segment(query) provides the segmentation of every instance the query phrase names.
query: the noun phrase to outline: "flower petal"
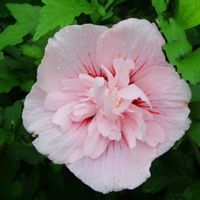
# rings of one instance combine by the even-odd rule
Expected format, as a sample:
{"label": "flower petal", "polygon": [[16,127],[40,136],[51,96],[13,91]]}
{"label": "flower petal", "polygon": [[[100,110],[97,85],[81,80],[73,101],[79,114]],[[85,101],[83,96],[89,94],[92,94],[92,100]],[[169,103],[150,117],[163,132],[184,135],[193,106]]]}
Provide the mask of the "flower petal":
{"label": "flower petal", "polygon": [[88,103],[80,103],[75,105],[73,109],[72,115],[71,117],[73,121],[82,121],[88,118],[94,116],[96,112],[96,108],[95,104],[91,102],[86,102]]}
{"label": "flower petal", "polygon": [[145,142],[149,145],[153,147],[157,146],[159,143],[163,143],[164,142],[166,138],[165,133],[163,129],[163,128],[156,123],[152,121],[152,122],[150,121],[146,121],[146,133],[144,139]]}
{"label": "flower petal", "polygon": [[75,93],[58,92],[57,92],[55,92],[47,94],[45,99],[44,106],[49,110],[56,110],[60,108],[60,107],[65,105],[66,104],[70,103],[75,100],[76,100],[77,96],[77,94]]}
{"label": "flower petal", "polygon": [[113,62],[114,58],[120,58],[132,60],[135,64],[136,70],[143,66],[144,67],[159,65],[163,66],[168,65],[165,60],[165,57],[162,51],[162,45],[164,44],[164,40],[162,36],[154,24],[152,24],[146,20],[134,19],[133,18],[122,21],[115,25],[110,29],[102,33],[98,40],[97,45],[97,61],[100,66],[102,64],[107,67],[111,69]]}
{"label": "flower petal", "polygon": [[121,125],[122,131],[126,139],[126,142],[130,148],[133,148],[135,144],[135,140],[137,139],[143,141],[146,133],[146,126],[143,117],[140,113],[126,113],[123,120],[122,121],[122,127]]}
{"label": "flower petal", "polygon": [[132,84],[128,86],[119,90],[118,94],[119,96],[120,97],[124,99],[132,100],[132,101],[140,98],[140,99],[144,101],[150,106],[151,106],[151,104],[148,98],[142,90],[134,84]]}
{"label": "flower petal", "polygon": [[53,122],[55,126],[56,125],[60,126],[60,127],[63,131],[67,131],[70,126],[71,126],[72,122],[70,118],[70,116],[73,110],[73,106],[75,106],[76,102],[72,102],[74,103],[70,103],[65,105],[58,109],[52,118],[52,124]]}
{"label": "flower petal", "polygon": [[113,191],[119,191],[123,189],[134,189],[145,181],[150,175],[149,169],[152,161],[155,157],[155,149],[151,148],[144,144],[139,142],[134,149],[129,149],[125,142],[123,140],[120,142],[113,142],[109,144],[106,151],[100,157],[96,159],[84,158],[73,163],[67,165],[68,168],[79,178],[86,184],[93,188],[95,190],[103,193],[107,193]]}
{"label": "flower petal", "polygon": [[105,117],[99,114],[99,115],[96,116],[97,126],[98,130],[102,136],[109,138],[110,140],[114,140],[119,141],[121,138],[121,126],[120,121],[119,119],[115,120],[109,120]]}
{"label": "flower petal", "polygon": [[185,102],[189,102],[191,97],[191,93],[189,87],[186,82],[182,79],[180,79],[180,77],[177,72],[171,68],[165,68],[157,66],[155,66],[150,68],[141,70],[141,71],[136,74],[135,73],[134,80],[135,84],[144,92],[151,102],[152,106],[161,107],[166,106],[168,105],[163,103],[168,103],[173,102],[173,104],[170,104],[169,107],[174,105],[174,107],[177,107],[177,104],[181,105],[181,104],[185,106]]}
{"label": "flower petal", "polygon": [[60,90],[61,86],[61,80],[68,78],[77,78],[80,73],[86,73],[96,75],[100,73],[100,69],[96,63],[95,55],[96,49],[96,43],[101,33],[103,33],[107,28],[103,26],[99,26],[88,24],[84,25],[76,25],[68,26],[64,28],[57,32],[53,38],[49,39],[48,44],[45,50],[45,54],[39,67],[38,72],[38,79],[39,85],[43,90],[52,92]]}
{"label": "flower petal", "polygon": [[44,108],[44,103],[46,94],[38,87],[37,82],[32,88],[30,92],[27,96],[25,100],[24,107],[22,115],[24,127],[26,128],[28,132],[38,135],[44,134],[48,134],[50,135],[53,133],[59,135],[61,134],[61,131],[51,123],[52,116],[55,113]]}
{"label": "flower petal", "polygon": [[97,158],[104,152],[107,147],[109,143],[109,140],[103,137],[102,136],[99,132],[97,128],[96,119],[96,117],[94,117],[90,123],[88,127],[88,135],[85,141],[83,150],[87,156],[93,159]]}
{"label": "flower petal", "polygon": [[189,127],[190,121],[188,118],[190,111],[188,108],[188,103],[191,97],[191,93],[189,88],[187,84],[184,80],[180,79],[180,77],[174,70],[170,68],[156,67],[146,69],[142,70],[134,76],[134,81],[137,86],[143,90],[150,100],[152,105],[152,110],[156,111],[155,115],[152,111],[155,122],[159,124],[166,134],[166,141],[158,146],[158,156],[166,152],[172,146],[173,146],[176,141],[182,137],[185,132]]}
{"label": "flower petal", "polygon": [[130,82],[130,78],[129,75],[131,67],[125,60],[121,59],[115,59],[113,62],[113,66],[115,70],[115,78],[114,76],[116,84],[119,87],[123,87],[128,86],[129,82]]}
{"label": "flower petal", "polygon": [[85,139],[87,136],[87,125],[83,123],[77,123],[72,125],[68,131],[68,132],[64,133],[61,135],[56,137],[52,137],[49,135],[44,135],[40,136],[35,140],[33,141],[33,145],[35,146],[37,150],[43,154],[47,155],[49,159],[50,159],[55,163],[61,164],[66,163],[70,163],[85,157],[85,155],[83,151],[83,147]]}
{"label": "flower petal", "polygon": [[165,142],[162,143],[158,145],[157,150],[157,156],[159,156],[161,155],[170,149],[175,143],[178,140],[182,137],[189,128],[191,123],[190,119],[188,118],[190,111],[188,107],[184,107],[186,108],[171,109],[173,110],[167,109],[166,109],[164,114],[164,110],[162,114],[163,115],[157,115],[154,117],[156,122],[160,125],[165,132],[166,133],[165,137],[166,136]]}

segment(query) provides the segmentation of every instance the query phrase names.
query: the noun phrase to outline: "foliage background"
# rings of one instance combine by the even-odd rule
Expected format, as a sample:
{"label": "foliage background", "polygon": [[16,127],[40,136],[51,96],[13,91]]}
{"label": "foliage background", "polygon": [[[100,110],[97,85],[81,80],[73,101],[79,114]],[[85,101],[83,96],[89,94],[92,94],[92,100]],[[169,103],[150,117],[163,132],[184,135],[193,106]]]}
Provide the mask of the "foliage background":
{"label": "foliage background", "polygon": [[[32,200],[97,199],[116,200],[120,199],[149,200],[200,200],[200,84],[200,0],[87,0],[0,0],[0,199],[5,200],[9,199]],[[143,185],[132,191],[125,191],[103,195],[92,190],[82,183],[67,170],[65,166],[54,164],[38,153],[31,144],[32,138],[23,127],[21,117],[24,98],[34,82],[36,77],[36,71],[44,52],[44,48],[49,37],[62,27],[69,24],[79,24],[88,23],[101,24],[109,26],[119,21],[131,17],[144,18],[156,23],[166,39],[166,44],[163,49],[167,58],[176,68],[181,75],[190,85],[192,92],[192,99],[190,104],[191,112],[192,126],[185,136],[168,152],[153,162],[151,169],[152,175]]]}

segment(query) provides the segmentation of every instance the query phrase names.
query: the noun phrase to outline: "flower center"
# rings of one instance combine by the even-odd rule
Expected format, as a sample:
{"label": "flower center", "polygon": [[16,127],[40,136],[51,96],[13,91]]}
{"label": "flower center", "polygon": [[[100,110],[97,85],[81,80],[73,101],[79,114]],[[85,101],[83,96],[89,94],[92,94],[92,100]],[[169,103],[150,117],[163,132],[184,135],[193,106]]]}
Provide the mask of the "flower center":
{"label": "flower center", "polygon": [[[87,74],[80,74],[78,79],[67,79],[62,82],[64,95],[60,94],[60,98],[61,108],[58,103],[58,109],[53,118],[53,123],[57,124],[65,131],[69,127],[75,122],[81,122],[90,119],[96,118],[108,125],[105,126],[111,127],[112,131],[111,130],[106,133],[109,138],[117,140],[121,138],[121,133],[118,131],[114,131],[115,127],[120,130],[120,124],[119,120],[124,118],[128,112],[136,112],[130,109],[130,107],[133,107],[133,103],[136,99],[146,103],[149,107],[151,105],[147,97],[142,90],[135,85],[136,84],[130,82],[130,72],[133,67],[129,65],[126,61],[121,59],[116,59],[118,60],[114,60],[113,65],[114,72],[113,73],[108,69],[102,65],[102,69],[104,72],[104,77],[93,77]],[[53,106],[53,111],[55,104],[50,103],[55,97],[50,95],[47,97],[45,105]],[[109,132],[116,133],[113,135],[109,135]],[[70,103],[64,104],[65,101],[69,101]],[[56,98],[59,94],[55,94]],[[110,124],[114,124],[112,128]],[[68,96],[64,93],[67,92]]]}

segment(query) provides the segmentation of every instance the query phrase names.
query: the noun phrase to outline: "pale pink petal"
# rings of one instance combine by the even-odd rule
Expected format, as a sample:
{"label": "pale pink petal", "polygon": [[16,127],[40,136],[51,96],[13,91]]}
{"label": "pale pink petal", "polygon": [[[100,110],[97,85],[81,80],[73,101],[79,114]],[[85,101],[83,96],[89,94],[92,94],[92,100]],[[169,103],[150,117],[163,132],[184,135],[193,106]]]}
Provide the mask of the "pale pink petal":
{"label": "pale pink petal", "polygon": [[135,64],[136,70],[142,67],[146,67],[158,65],[164,66],[168,65],[165,60],[165,57],[162,51],[162,45],[164,44],[164,40],[162,36],[159,32],[154,24],[152,24],[146,20],[132,19],[122,21],[115,25],[111,28],[102,33],[98,40],[97,49],[97,63],[102,64],[108,68],[112,68],[113,60],[116,58],[131,59]]}
{"label": "pale pink petal", "polygon": [[86,88],[90,88],[93,84],[95,78],[87,74],[81,74],[80,73],[79,78],[81,81],[83,86],[88,87]]}
{"label": "pale pink petal", "polygon": [[122,131],[124,139],[127,144],[130,148],[134,148],[136,144],[136,133],[137,135],[136,131],[138,131],[138,126],[135,122],[126,120],[123,124],[122,122]]}
{"label": "pale pink petal", "polygon": [[[152,106],[156,106],[157,107],[162,106],[163,103],[167,103],[173,102],[175,108],[178,104],[182,106],[184,102],[189,102],[189,101],[191,97],[191,93],[187,84],[183,79],[180,79],[180,76],[172,68],[168,68],[158,67],[155,66],[150,68],[141,70],[141,71],[136,74],[135,73],[134,79],[133,79],[135,83],[147,96],[151,102]],[[173,106],[171,103],[169,107]]]}
{"label": "pale pink petal", "polygon": [[145,69],[136,74],[134,78],[135,84],[145,92],[150,100],[152,105],[152,109],[156,110],[156,114],[153,114],[155,120],[162,128],[166,134],[166,138],[165,142],[159,145],[158,150],[158,155],[160,155],[167,151],[178,139],[180,139],[185,132],[189,127],[190,121],[188,118],[189,112],[188,105],[187,105],[191,97],[191,93],[189,88],[185,81],[181,79],[177,73],[173,69],[160,67],[151,67],[153,68]]}
{"label": "pale pink petal", "polygon": [[[62,161],[63,152],[67,153],[67,149],[63,150],[61,154],[53,156],[52,153],[53,153],[60,149],[62,143],[66,138],[67,141],[71,140],[70,137],[66,137],[66,136],[59,127],[55,126],[51,121],[54,114],[52,111],[49,111],[44,108],[45,93],[35,84],[26,99],[23,112],[23,122],[26,129],[30,132],[38,136],[33,142],[33,144],[40,153],[46,155],[56,163],[65,163],[69,160],[74,161],[81,158],[85,156],[82,152],[82,147],[80,145],[70,144],[69,147],[75,149],[70,150],[69,157]],[[84,137],[86,137],[87,132],[87,128],[83,127],[76,135],[76,138],[73,140],[80,143],[84,141]],[[74,129],[73,129],[71,133],[75,133]],[[77,148],[78,145],[80,149]]]}
{"label": "pale pink petal", "polygon": [[128,86],[119,90],[118,94],[119,96],[120,97],[124,99],[133,100],[139,99],[139,98],[144,101],[150,106],[151,106],[151,104],[148,98],[142,90],[134,84],[132,84]]}
{"label": "pale pink petal", "polygon": [[78,92],[84,90],[86,86],[85,82],[86,84],[86,82],[81,80],[81,79],[78,78],[76,79],[65,78],[64,80],[60,80],[61,84],[61,89],[67,92]]}
{"label": "pale pink petal", "polygon": [[46,91],[59,91],[61,87],[61,82],[59,81],[66,78],[77,78],[80,73],[87,73],[91,74],[96,75],[100,73],[100,69],[96,63],[95,56],[96,48],[96,44],[97,40],[102,32],[104,32],[107,28],[103,26],[98,26],[87,24],[85,25],[74,25],[65,27],[55,34],[54,38],[49,39],[48,44],[45,50],[45,55],[38,69],[38,78],[39,86]]}
{"label": "pale pink petal", "polygon": [[101,65],[101,68],[105,74],[108,80],[108,84],[110,84],[110,88],[111,88],[115,85],[112,83],[113,84],[110,83],[113,82],[115,82],[113,78],[113,75],[110,70],[103,65]]}
{"label": "pale pink petal", "polygon": [[58,163],[58,164],[74,162],[84,157],[85,155],[83,151],[83,147],[85,138],[86,138],[88,133],[87,130],[87,125],[85,124],[79,124],[77,123],[70,127],[70,128],[67,133],[63,133],[62,135],[55,137],[49,137],[45,135],[43,137],[43,135],[39,137],[35,140],[33,142],[34,145],[38,151],[48,156],[48,158],[54,161],[54,163]]}
{"label": "pale pink petal", "polygon": [[99,132],[97,128],[97,125],[96,118],[97,117],[93,118],[88,127],[88,135],[85,141],[83,150],[86,156],[87,156],[93,159],[97,158],[104,152],[108,145],[110,141],[102,136]]}
{"label": "pale pink petal", "polygon": [[105,87],[105,80],[101,77],[97,78],[95,78],[93,85],[94,83],[94,98],[97,105],[98,106],[102,106],[103,104],[104,99]]}
{"label": "pale pink petal", "polygon": [[104,193],[123,190],[125,188],[132,189],[138,186],[144,182],[150,175],[149,169],[152,161],[155,157],[155,149],[151,148],[146,145],[142,143],[138,143],[135,148],[129,149],[123,140],[120,142],[111,142],[107,148],[106,152],[96,159],[84,158],[73,163],[67,165],[68,168],[79,178],[86,184],[95,190]]}
{"label": "pale pink petal", "polygon": [[149,111],[144,108],[137,106],[133,104],[132,104],[128,107],[127,112],[134,113],[138,113],[142,114],[144,120],[153,120],[153,114]]}
{"label": "pale pink petal", "polygon": [[56,113],[54,114],[52,118],[52,122],[56,125],[60,126],[61,127],[63,131],[65,131],[69,129],[72,123],[71,118],[70,120],[70,115],[73,111],[73,108],[76,104],[76,102],[72,102],[74,103],[70,103],[65,105],[58,109]]}
{"label": "pale pink petal", "polygon": [[47,108],[49,110],[56,110],[62,106],[64,106],[64,105],[72,102],[76,100],[77,98],[77,94],[75,93],[58,92],[53,92],[55,93],[50,93],[46,95],[44,104],[45,108]]}
{"label": "pale pink petal", "polygon": [[127,110],[128,110],[128,109],[130,106],[132,102],[132,100],[130,100],[120,99],[119,104],[118,106],[113,109],[113,112],[119,115],[121,115],[121,113],[122,113]]}
{"label": "pale pink petal", "polygon": [[99,114],[99,115],[96,116],[96,120],[97,124],[96,123],[98,130],[102,136],[109,138],[110,140],[114,140],[119,141],[121,138],[121,126],[120,121],[119,119],[115,120],[110,120],[103,116]]}
{"label": "pale pink petal", "polygon": [[121,59],[115,59],[113,62],[113,67],[115,70],[115,81],[117,86],[120,87],[124,87],[128,85],[130,81],[130,79],[129,75],[131,67],[125,60]]}
{"label": "pale pink petal", "polygon": [[113,113],[113,112],[115,108],[116,101],[107,94],[104,96],[104,102],[105,102],[103,107],[104,115],[109,118],[112,119],[116,119],[116,117],[117,117],[115,113]]}
{"label": "pale pink petal", "polygon": [[128,114],[126,113],[123,120],[122,119],[121,128],[123,133],[126,139],[125,140],[129,147],[132,148],[135,146],[135,140],[137,139],[143,141],[146,133],[146,126],[143,118],[140,113],[136,113],[130,114],[130,113]]}
{"label": "pale pink petal", "polygon": [[145,142],[149,145],[153,147],[157,146],[159,143],[163,143],[164,142],[166,138],[166,134],[163,129],[159,124],[152,121],[146,121],[146,133],[144,139]]}
{"label": "pale pink petal", "polygon": [[24,127],[26,128],[28,132],[32,133],[35,135],[48,134],[51,136],[52,133],[59,135],[61,134],[61,131],[56,127],[51,124],[51,120],[54,113],[44,108],[45,94],[39,87],[38,88],[37,82],[32,88],[30,93],[27,96],[25,100],[24,107],[22,115]]}
{"label": "pale pink petal", "polygon": [[95,115],[96,111],[96,105],[94,103],[90,102],[86,103],[81,103],[77,104],[73,107],[73,111],[72,114],[71,119],[73,119],[73,121],[82,121],[86,119]]}
{"label": "pale pink petal", "polygon": [[165,142],[158,145],[157,150],[157,156],[159,156],[161,155],[170,149],[175,143],[178,140],[182,137],[189,128],[191,123],[190,119],[188,118],[190,111],[187,106],[184,108],[171,109],[166,109],[164,113],[164,110],[162,115],[157,115],[154,117],[156,122],[162,127],[166,134],[165,137],[166,137]]}

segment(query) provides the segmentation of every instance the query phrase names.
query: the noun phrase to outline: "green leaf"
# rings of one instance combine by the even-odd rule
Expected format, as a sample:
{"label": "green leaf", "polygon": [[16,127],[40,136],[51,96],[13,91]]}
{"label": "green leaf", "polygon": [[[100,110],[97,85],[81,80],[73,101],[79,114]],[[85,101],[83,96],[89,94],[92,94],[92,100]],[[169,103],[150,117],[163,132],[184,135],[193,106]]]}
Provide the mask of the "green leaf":
{"label": "green leaf", "polygon": [[4,130],[8,130],[12,127],[16,127],[17,124],[21,118],[22,106],[22,105],[21,101],[17,101],[12,105],[14,106],[10,106],[6,108],[5,109],[3,113],[4,120],[3,123],[3,127],[6,129]]}
{"label": "green leaf", "polygon": [[164,45],[164,49],[170,62],[171,63],[177,66],[178,72],[181,73],[184,79],[190,81],[190,83],[195,84],[199,82],[200,80],[200,69],[199,65],[200,61],[200,48],[191,53],[192,49],[191,45],[187,39],[186,34],[182,27],[172,18],[168,22],[166,21],[161,17],[159,20],[159,24],[163,33],[167,40],[167,42],[165,46]]}
{"label": "green leaf", "polygon": [[114,0],[108,0],[105,6],[105,7],[107,10],[110,6],[111,8],[111,5],[116,1]]}
{"label": "green leaf", "polygon": [[32,44],[23,44],[23,46],[22,44],[20,48],[21,50],[23,55],[29,56],[29,57],[37,59],[41,59],[43,55],[43,49],[36,45]]}
{"label": "green leaf", "polygon": [[58,173],[60,173],[61,169],[62,171],[63,165],[58,164],[50,163],[50,168],[51,166],[52,170]]}
{"label": "green leaf", "polygon": [[57,28],[61,28],[65,26],[73,23],[74,19],[82,13],[89,14],[93,12],[92,5],[85,0],[42,0],[42,2],[46,5],[42,8],[39,23],[36,29],[36,32],[33,39],[37,40],[42,36],[51,31]]}
{"label": "green leaf", "polygon": [[190,137],[194,140],[199,147],[200,147],[200,123],[194,122],[193,121],[191,128],[189,129],[189,133]]}
{"label": "green leaf", "polygon": [[200,102],[200,91],[199,93],[200,89],[200,85],[191,85],[190,83],[190,88],[192,93],[192,97],[191,101],[194,102]]}
{"label": "green leaf", "polygon": [[170,178],[169,178],[166,176],[162,176],[158,174],[159,175],[155,175],[145,183],[143,187],[143,191],[147,193],[154,193],[158,192],[163,189],[169,185],[171,181]]}
{"label": "green leaf", "polygon": [[12,199],[7,196],[9,195],[8,192],[9,188],[12,184],[13,183],[13,179],[15,178],[18,171],[20,167],[20,164],[18,160],[10,158],[10,157],[4,154],[4,156],[1,155],[0,160],[0,178],[2,185],[1,183],[0,192],[0,198],[3,199]]}
{"label": "green leaf", "polygon": [[178,5],[176,15],[175,17],[178,23],[180,23],[183,28],[188,29],[196,26],[200,24],[200,0],[178,0]]}
{"label": "green leaf", "polygon": [[106,12],[106,11],[104,7],[104,6],[99,4],[98,7],[98,11],[101,16],[105,16]]}
{"label": "green leaf", "polygon": [[200,48],[191,53],[186,57],[182,60],[178,61],[178,70],[182,75],[184,79],[189,81],[193,84],[195,84],[199,82],[200,80],[200,65],[199,67],[200,59]]}
{"label": "green leaf", "polygon": [[38,163],[43,161],[43,156],[37,152],[33,146],[20,144],[21,143],[17,143],[13,144],[10,144],[7,149],[7,154],[12,157],[16,159],[22,160],[31,165],[37,165]]}
{"label": "green leaf", "polygon": [[[159,192],[163,191],[162,193],[164,194],[162,197],[163,200],[173,200],[177,199],[178,200],[178,198],[165,198],[164,196],[171,196],[180,194],[179,190],[183,191],[187,185],[191,183],[195,179],[196,179],[198,172],[199,171],[194,168],[194,161],[189,151],[185,152],[181,152],[179,147],[179,150],[173,151],[172,150],[158,159],[157,159],[152,163],[151,170],[151,176],[144,184],[142,188],[145,193],[151,193],[153,194]],[[188,146],[187,149],[189,149]],[[179,191],[179,193],[176,192]]]}
{"label": "green leaf", "polygon": [[24,190],[25,194],[23,194],[23,198],[27,200],[35,199],[40,200],[37,198],[35,198],[35,194],[37,189],[38,189],[40,182],[40,170],[39,172],[38,167],[32,167],[33,170],[32,170],[30,174],[27,178],[27,181],[25,183],[26,190],[25,191]]}
{"label": "green leaf", "polygon": [[4,130],[0,128],[0,145],[3,145],[6,140],[7,136]]}
{"label": "green leaf", "polygon": [[155,8],[155,9],[158,14],[158,15],[164,12],[167,8],[167,6],[169,2],[169,0],[152,0],[152,4]]}
{"label": "green leaf", "polygon": [[191,111],[190,116],[192,120],[195,120],[200,121],[200,113],[199,115],[200,111],[200,102],[192,102],[189,104]]}
{"label": "green leaf", "polygon": [[29,92],[31,88],[34,83],[34,81],[33,80],[29,80],[21,84],[21,89],[26,92]]}
{"label": "green leaf", "polygon": [[15,199],[21,196],[23,192],[23,187],[21,182],[20,181],[16,181],[14,182],[8,186],[6,191],[7,197],[7,199]]}
{"label": "green leaf", "polygon": [[0,60],[3,60],[4,59],[4,55],[3,52],[0,51]]}
{"label": "green leaf", "polygon": [[1,62],[0,60],[0,93],[5,92],[5,93],[9,92],[12,88],[13,87],[18,85],[19,83],[15,74],[11,73],[9,68],[5,65],[6,60],[2,60]]}
{"label": "green leaf", "polygon": [[184,199],[185,200],[199,200],[200,196],[200,180],[197,181],[188,186],[187,188],[182,195]]}
{"label": "green leaf", "polygon": [[28,4],[12,4],[8,3],[10,4],[6,4],[7,7],[11,13],[11,15],[15,18],[17,22],[13,25],[9,25],[1,34],[0,32],[0,50],[4,48],[5,46],[10,45],[15,45],[21,42],[24,36],[25,36],[30,33],[32,33],[36,26],[38,22],[40,7],[36,6],[32,6]]}
{"label": "green leaf", "polygon": [[161,18],[160,19],[159,24],[163,33],[167,40],[167,44],[164,46],[164,50],[166,51],[168,59],[169,59],[172,64],[176,65],[178,60],[182,59],[182,58],[190,52],[191,52],[192,48],[192,47],[188,41],[185,33],[181,26],[180,27],[172,17],[169,21],[169,22],[166,21]]}
{"label": "green leaf", "polygon": [[[0,126],[3,120],[3,117],[2,112],[3,114],[3,109],[4,108],[0,107]],[[4,99],[2,97],[2,95],[0,99]]]}

